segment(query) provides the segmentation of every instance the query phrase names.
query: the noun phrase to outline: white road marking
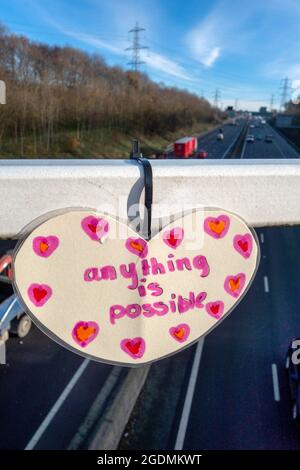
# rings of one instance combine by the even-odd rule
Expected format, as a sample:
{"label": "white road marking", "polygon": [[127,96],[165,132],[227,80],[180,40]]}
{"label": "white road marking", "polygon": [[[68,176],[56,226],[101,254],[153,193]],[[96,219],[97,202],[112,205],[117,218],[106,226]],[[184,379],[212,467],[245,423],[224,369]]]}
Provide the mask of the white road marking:
{"label": "white road marking", "polygon": [[280,155],[281,153],[281,158],[282,156],[285,160],[287,158],[284,153],[283,151],[276,140],[276,139],[277,138],[273,139],[273,145],[278,148]]}
{"label": "white road marking", "polygon": [[52,407],[49,412],[36,431],[26,446],[24,450],[32,450],[36,445],[44,433],[59,410],[69,395],[72,390],[87,367],[91,361],[88,359],[84,359],[80,366],[75,373],[57,400]]}
{"label": "white road marking", "polygon": [[204,341],[204,337],[198,342],[195,354],[190,377],[189,380],[187,391],[183,408],[179,426],[176,440],[174,450],[182,450],[183,448],[186,432],[190,414],[194,394],[201,358],[203,349]]}
{"label": "white road marking", "polygon": [[279,382],[278,377],[278,373],[277,366],[274,362],[272,365],[272,376],[273,382],[274,400],[279,403],[280,399]]}
{"label": "white road marking", "polygon": [[264,243],[264,234],[262,233],[261,232],[260,237],[261,243]]}
{"label": "white road marking", "polygon": [[265,293],[269,293],[269,284],[268,277],[266,276],[264,276],[264,287]]}

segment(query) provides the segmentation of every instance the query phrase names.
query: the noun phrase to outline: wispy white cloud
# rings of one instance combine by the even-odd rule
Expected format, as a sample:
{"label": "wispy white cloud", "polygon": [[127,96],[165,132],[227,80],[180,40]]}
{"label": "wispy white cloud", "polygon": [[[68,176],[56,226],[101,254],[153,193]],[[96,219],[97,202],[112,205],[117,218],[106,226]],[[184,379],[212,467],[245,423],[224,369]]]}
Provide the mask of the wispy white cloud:
{"label": "wispy white cloud", "polygon": [[191,51],[193,56],[198,60],[206,67],[211,67],[220,56],[221,48],[221,42],[218,37],[217,30],[218,32],[218,22],[217,18],[210,17],[205,20],[201,22],[198,26],[193,29],[187,34],[186,41]]}
{"label": "wispy white cloud", "polygon": [[117,45],[114,45],[103,40],[95,36],[83,33],[64,30],[64,34],[65,34],[78,40],[83,43],[90,45],[99,49],[108,51],[114,54],[119,55],[124,54],[124,48],[122,48],[121,44]]}
{"label": "wispy white cloud", "polygon": [[[91,46],[102,51],[107,51],[112,54],[120,57],[124,57],[126,48],[129,44],[125,39],[121,40],[116,39],[109,42],[98,37],[97,35],[89,34],[67,28],[69,27],[62,23],[55,18],[47,14],[47,12],[39,7],[39,13],[43,18],[43,20],[57,30],[63,35],[77,40],[84,44]],[[142,52],[142,60],[152,69],[168,76],[188,81],[193,80],[191,76],[187,74],[183,67],[177,62],[164,55],[154,51],[148,53]],[[120,16],[120,11],[118,11],[118,16]]]}
{"label": "wispy white cloud", "polygon": [[185,72],[184,68],[176,62],[165,56],[152,51],[148,53],[150,54],[143,53],[142,58],[147,65],[153,69],[157,70],[164,73],[184,80],[191,81],[194,79]]}
{"label": "wispy white cloud", "polygon": [[212,67],[221,54],[223,42],[220,33],[220,24],[222,20],[222,15],[215,10],[205,18],[194,28],[186,35],[186,41],[193,56],[203,64],[206,68]]}
{"label": "wispy white cloud", "polygon": [[[185,80],[192,80],[192,77],[189,76],[181,65],[169,58],[163,55],[153,51],[148,53],[143,51],[141,54],[141,59],[151,68],[164,74]],[[86,44],[88,44],[100,50],[106,50],[118,56],[124,56],[126,43],[122,42],[113,44],[105,41],[94,36],[81,33],[75,33],[64,30],[64,33],[77,39]]]}
{"label": "wispy white cloud", "polygon": [[213,47],[210,52],[203,57],[203,64],[207,67],[211,67],[218,58],[219,58],[221,49],[220,47]]}
{"label": "wispy white cloud", "polygon": [[247,4],[247,8],[242,2],[235,0],[222,0],[215,3],[210,12],[189,31],[186,36],[185,41],[193,58],[199,61],[206,68],[212,67],[216,61],[225,55],[230,56],[237,55],[244,55],[255,35],[257,29],[257,25],[254,21],[250,27],[249,19],[260,11],[260,6],[254,2],[253,4]]}

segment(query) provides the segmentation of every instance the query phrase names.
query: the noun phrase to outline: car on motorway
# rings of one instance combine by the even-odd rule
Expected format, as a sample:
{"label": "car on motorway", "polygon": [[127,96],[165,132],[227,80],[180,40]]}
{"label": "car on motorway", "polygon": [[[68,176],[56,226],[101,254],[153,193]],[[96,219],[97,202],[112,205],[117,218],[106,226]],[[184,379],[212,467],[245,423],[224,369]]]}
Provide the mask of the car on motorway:
{"label": "car on motorway", "polygon": [[300,428],[300,338],[295,338],[290,344],[287,352],[285,365],[288,375],[289,386],[292,403],[292,418],[296,425]]}
{"label": "car on motorway", "polygon": [[222,129],[219,129],[219,130],[217,134],[217,140],[219,141],[223,141],[224,139],[224,134]]}
{"label": "car on motorway", "polygon": [[0,258],[0,343],[4,344],[9,337],[10,332],[20,338],[24,338],[29,332],[31,330],[32,322],[29,316],[24,313],[24,310],[13,291],[12,284],[13,273],[12,264],[12,253],[8,252]]}
{"label": "car on motorway", "polygon": [[207,158],[208,156],[208,152],[206,150],[202,149],[196,154],[196,158]]}
{"label": "car on motorway", "polygon": [[246,139],[247,142],[251,142],[254,143],[255,139],[254,135],[250,134],[249,134]]}
{"label": "car on motorway", "polygon": [[269,134],[265,136],[265,142],[270,143],[274,142],[273,141],[273,135],[271,134]]}

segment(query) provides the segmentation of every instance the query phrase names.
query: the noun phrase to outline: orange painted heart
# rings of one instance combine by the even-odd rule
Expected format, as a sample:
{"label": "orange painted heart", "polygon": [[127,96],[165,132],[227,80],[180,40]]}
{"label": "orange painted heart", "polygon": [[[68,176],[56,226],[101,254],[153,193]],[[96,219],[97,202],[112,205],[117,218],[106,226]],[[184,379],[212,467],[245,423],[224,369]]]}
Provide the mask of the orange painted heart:
{"label": "orange painted heart", "polygon": [[227,276],[224,282],[224,289],[225,289],[227,293],[236,298],[240,295],[244,287],[246,281],[246,277],[244,273],[239,273],[236,275],[231,275]]}
{"label": "orange painted heart", "polygon": [[148,248],[147,243],[144,239],[140,238],[133,238],[131,237],[126,240],[125,245],[128,250],[139,257],[142,258],[146,257],[148,253]]}
{"label": "orange painted heart", "polygon": [[137,337],[132,339],[128,338],[123,339],[120,344],[122,350],[125,352],[134,359],[138,359],[142,357],[143,357],[145,350],[145,343],[144,339],[140,337]]}
{"label": "orange painted heart", "polygon": [[44,236],[46,237],[38,236],[40,237],[35,237],[32,242],[32,246],[34,251],[38,256],[42,257],[47,258],[56,250],[59,245],[59,241],[58,237],[54,236]]}
{"label": "orange painted heart", "polygon": [[230,224],[230,220],[228,216],[223,214],[222,214],[217,217],[207,217],[204,222],[204,228],[205,232],[211,236],[216,239],[220,239],[224,237],[228,232]]}
{"label": "orange painted heart", "polygon": [[188,337],[190,333],[190,329],[189,325],[185,324],[180,324],[178,325],[170,328],[169,331],[171,336],[179,342],[181,343],[187,340]]}
{"label": "orange painted heart", "polygon": [[30,285],[27,292],[30,299],[33,304],[38,307],[42,307],[49,299],[52,295],[52,291],[51,287],[45,284],[37,284],[35,283]]}
{"label": "orange painted heart", "polygon": [[81,346],[82,347],[86,347],[89,343],[95,339],[99,332],[99,327],[97,323],[93,321],[78,321],[80,322],[76,323],[72,331],[72,336],[75,342]]}

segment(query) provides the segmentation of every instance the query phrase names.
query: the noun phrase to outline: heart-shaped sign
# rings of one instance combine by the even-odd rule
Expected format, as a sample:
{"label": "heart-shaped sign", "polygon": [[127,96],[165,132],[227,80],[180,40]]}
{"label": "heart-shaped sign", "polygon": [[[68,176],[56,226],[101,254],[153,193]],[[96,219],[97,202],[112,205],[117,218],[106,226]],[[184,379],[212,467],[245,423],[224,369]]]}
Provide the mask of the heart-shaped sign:
{"label": "heart-shaped sign", "polygon": [[184,215],[162,229],[151,241],[147,242],[128,227],[109,216],[92,211],[82,210],[70,210],[51,217],[33,230],[27,238],[21,242],[16,251],[14,262],[15,288],[27,311],[40,328],[61,344],[81,354],[98,360],[126,365],[144,364],[167,356],[191,344],[219,324],[242,298],[252,281],[258,265],[259,249],[255,233],[238,216],[219,209],[203,209]]}

